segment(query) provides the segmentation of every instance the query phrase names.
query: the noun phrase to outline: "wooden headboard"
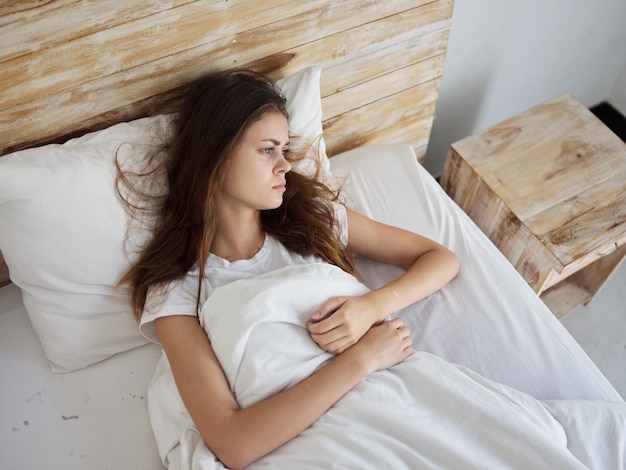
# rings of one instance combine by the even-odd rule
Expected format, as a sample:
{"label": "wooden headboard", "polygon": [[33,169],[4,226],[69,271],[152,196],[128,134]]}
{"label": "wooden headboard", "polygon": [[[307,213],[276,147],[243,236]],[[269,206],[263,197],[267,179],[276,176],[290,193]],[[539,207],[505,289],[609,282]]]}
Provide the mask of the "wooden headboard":
{"label": "wooden headboard", "polygon": [[0,59],[3,77],[0,81],[0,155],[31,146],[57,142],[122,121],[147,116],[191,80],[207,72],[245,66],[278,78],[313,64],[322,66],[323,126],[330,156],[361,145],[378,142],[403,142],[412,145],[421,161],[424,157],[434,115],[446,51],[454,0],[172,0],[119,2],[115,0],[30,2],[3,2],[0,6]]}

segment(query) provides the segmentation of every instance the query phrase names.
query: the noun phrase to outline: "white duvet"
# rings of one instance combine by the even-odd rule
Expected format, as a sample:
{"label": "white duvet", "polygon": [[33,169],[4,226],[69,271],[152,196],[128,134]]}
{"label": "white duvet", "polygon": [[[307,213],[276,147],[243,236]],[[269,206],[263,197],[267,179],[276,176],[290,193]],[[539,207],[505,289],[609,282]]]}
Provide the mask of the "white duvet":
{"label": "white duvet", "polygon": [[[365,378],[303,433],[265,457],[252,464],[250,468],[310,469],[355,468],[429,469],[438,468],[576,469],[583,468],[621,469],[625,463],[626,405],[594,401],[539,401],[525,394],[487,380],[467,369],[449,363],[431,354],[416,351],[403,363]],[[367,289],[353,277],[329,264],[288,267],[253,278],[240,280],[216,289],[202,308],[200,319],[241,407],[246,407],[295,384],[333,358],[310,339],[305,324],[317,306],[332,296],[361,294]],[[149,390],[150,417],[161,457],[170,469],[203,469],[224,468],[203,443],[178,394],[167,360],[163,356]]]}

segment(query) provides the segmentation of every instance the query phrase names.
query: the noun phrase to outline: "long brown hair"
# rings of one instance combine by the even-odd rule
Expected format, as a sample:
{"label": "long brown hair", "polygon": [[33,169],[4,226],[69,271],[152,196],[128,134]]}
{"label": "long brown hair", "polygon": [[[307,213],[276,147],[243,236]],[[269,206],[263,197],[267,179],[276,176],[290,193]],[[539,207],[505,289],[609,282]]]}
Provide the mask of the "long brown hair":
{"label": "long brown hair", "polygon": [[[157,201],[156,219],[152,235],[139,254],[137,261],[122,277],[119,284],[129,284],[131,291],[131,306],[136,317],[140,318],[145,307],[149,289],[164,286],[183,277],[197,262],[200,274],[196,309],[199,308],[200,291],[205,265],[216,228],[216,194],[221,188],[226,174],[229,157],[247,127],[268,112],[281,112],[286,118],[285,98],[269,79],[257,73],[244,70],[208,74],[190,86],[181,103],[174,125],[174,134],[165,150],[165,158],[158,165],[165,181],[164,196],[152,198]],[[292,171],[287,174],[287,189],[280,208],[260,212],[263,229],[276,237],[289,249],[300,254],[315,254],[350,273],[357,275],[356,265],[352,256],[338,241],[334,211],[328,201],[337,199],[337,194],[313,177],[306,176]],[[124,173],[118,161],[118,191],[129,208],[135,210],[141,207],[126,196],[130,193],[145,199],[151,196]],[[150,177],[157,173],[153,169],[140,175]]]}

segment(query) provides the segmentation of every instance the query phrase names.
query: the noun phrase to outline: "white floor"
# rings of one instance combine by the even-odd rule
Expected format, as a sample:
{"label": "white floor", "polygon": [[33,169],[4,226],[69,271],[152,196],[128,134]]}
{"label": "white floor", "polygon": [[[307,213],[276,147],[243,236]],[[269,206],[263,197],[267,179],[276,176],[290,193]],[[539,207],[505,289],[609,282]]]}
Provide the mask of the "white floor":
{"label": "white floor", "polygon": [[582,306],[562,317],[561,321],[620,394],[626,400],[626,262],[622,262],[621,266],[617,269],[591,302],[586,306]]}

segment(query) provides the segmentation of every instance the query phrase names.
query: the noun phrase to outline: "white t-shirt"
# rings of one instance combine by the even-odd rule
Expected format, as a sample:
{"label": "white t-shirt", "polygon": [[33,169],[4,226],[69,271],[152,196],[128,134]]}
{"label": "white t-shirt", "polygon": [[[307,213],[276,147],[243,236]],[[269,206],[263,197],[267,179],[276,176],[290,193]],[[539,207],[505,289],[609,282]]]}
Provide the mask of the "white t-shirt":
{"label": "white t-shirt", "polygon": [[[303,256],[288,250],[273,236],[266,234],[264,243],[260,250],[250,259],[231,262],[212,254],[207,259],[201,293],[200,306],[202,306],[208,297],[215,288],[239,279],[249,278],[290,265],[325,262],[319,257],[314,255]],[[141,334],[151,341],[159,343],[159,338],[153,321],[160,317],[174,315],[196,315],[196,300],[198,285],[199,270],[197,266],[191,269],[183,279],[174,282],[166,291],[164,298],[159,297],[155,299],[148,295],[147,307],[141,318],[139,327]],[[348,239],[347,217],[345,207],[339,204],[332,203],[338,225],[340,242],[346,246]],[[150,303],[155,303],[156,308],[149,308]]]}

